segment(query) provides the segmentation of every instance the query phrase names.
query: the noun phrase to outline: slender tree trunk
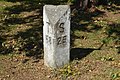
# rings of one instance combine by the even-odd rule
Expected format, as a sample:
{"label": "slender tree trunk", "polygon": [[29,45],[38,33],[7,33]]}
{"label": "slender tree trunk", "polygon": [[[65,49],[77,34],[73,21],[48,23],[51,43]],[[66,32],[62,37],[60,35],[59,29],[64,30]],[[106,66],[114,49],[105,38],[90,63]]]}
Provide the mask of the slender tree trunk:
{"label": "slender tree trunk", "polygon": [[87,8],[89,0],[76,0],[75,3],[76,8],[78,9],[82,9],[83,10]]}
{"label": "slender tree trunk", "polygon": [[83,10],[87,9],[89,0],[83,0],[82,3],[82,7],[81,5],[82,9]]}
{"label": "slender tree trunk", "polygon": [[79,9],[81,4],[80,5],[81,0],[75,0],[75,6],[78,10]]}
{"label": "slender tree trunk", "polygon": [[97,1],[98,0],[76,0],[75,3],[75,5],[77,9],[86,10],[88,8],[90,8],[96,5]]}

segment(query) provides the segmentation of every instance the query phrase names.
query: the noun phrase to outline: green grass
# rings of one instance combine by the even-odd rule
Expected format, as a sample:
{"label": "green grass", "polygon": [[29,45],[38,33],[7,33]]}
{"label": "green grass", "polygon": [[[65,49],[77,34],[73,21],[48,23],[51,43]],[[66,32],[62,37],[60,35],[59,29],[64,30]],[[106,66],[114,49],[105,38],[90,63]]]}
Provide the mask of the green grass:
{"label": "green grass", "polygon": [[5,11],[5,8],[8,7],[15,5],[17,3],[8,2],[4,0],[0,0],[0,11]]}
{"label": "green grass", "polygon": [[[118,52],[118,48],[120,44],[119,41],[120,38],[119,33],[120,29],[119,24],[120,24],[120,20],[119,16],[115,17],[115,15],[120,15],[118,14],[114,14],[114,9],[112,12],[108,10],[104,9],[107,13],[107,10],[111,15],[107,16],[101,13],[97,12],[92,13],[76,12],[76,15],[75,15],[71,17],[76,17],[72,19],[74,23],[78,23],[81,25],[73,25],[73,23],[72,22],[71,31],[71,35],[72,39],[71,44],[71,49],[77,50],[72,53],[76,57],[72,60],[71,60],[70,64],[66,65],[62,68],[54,70],[53,71],[54,77],[53,75],[53,80],[57,77],[64,80],[68,79],[79,80],[87,80],[85,79],[92,80],[119,80],[120,78],[120,68],[119,70],[120,62],[119,64],[120,59],[120,55]],[[0,47],[2,46],[4,53],[4,55],[0,53],[0,69],[2,76],[6,76],[3,73],[7,70],[9,74],[9,69],[10,68],[4,67],[9,65],[9,67],[16,65],[19,65],[16,71],[22,71],[25,66],[26,72],[29,66],[30,70],[32,70],[32,68],[31,68],[33,64],[35,65],[35,69],[41,67],[39,68],[43,70],[39,71],[38,69],[35,73],[40,75],[44,70],[46,74],[41,76],[45,77],[48,76],[53,73],[47,73],[47,70],[45,70],[41,60],[43,60],[43,51],[42,32],[43,34],[42,27],[42,15],[41,6],[36,2],[35,1],[36,6],[31,5],[31,2],[27,1],[28,2],[15,2],[15,3],[2,0],[1,2],[0,0],[0,12],[1,10],[0,19],[2,23],[2,26],[0,26],[0,31],[4,31],[0,34],[0,39],[5,39],[0,41],[3,45],[0,44]],[[29,62],[29,64],[24,64],[20,63],[21,59],[19,59],[21,55],[24,55],[23,60],[27,58],[32,59],[36,58],[40,60],[40,62],[38,63]],[[10,61],[12,58],[18,59],[18,62]],[[97,8],[101,9],[100,10],[106,7],[102,6],[101,6]],[[103,44],[104,44],[100,50],[99,47]],[[41,64],[40,66],[36,65]],[[3,13],[5,12],[6,14]],[[116,18],[111,18],[114,17]],[[86,54],[85,56],[83,55]],[[1,48],[0,49],[1,52]]]}

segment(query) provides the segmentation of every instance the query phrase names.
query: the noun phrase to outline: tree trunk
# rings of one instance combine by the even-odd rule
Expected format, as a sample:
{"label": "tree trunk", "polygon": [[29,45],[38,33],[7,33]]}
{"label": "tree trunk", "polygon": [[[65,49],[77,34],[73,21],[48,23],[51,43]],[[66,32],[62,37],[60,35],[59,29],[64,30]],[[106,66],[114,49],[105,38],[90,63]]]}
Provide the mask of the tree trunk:
{"label": "tree trunk", "polygon": [[75,3],[76,8],[82,10],[87,10],[85,9],[90,8],[96,5],[97,0],[76,0]]}

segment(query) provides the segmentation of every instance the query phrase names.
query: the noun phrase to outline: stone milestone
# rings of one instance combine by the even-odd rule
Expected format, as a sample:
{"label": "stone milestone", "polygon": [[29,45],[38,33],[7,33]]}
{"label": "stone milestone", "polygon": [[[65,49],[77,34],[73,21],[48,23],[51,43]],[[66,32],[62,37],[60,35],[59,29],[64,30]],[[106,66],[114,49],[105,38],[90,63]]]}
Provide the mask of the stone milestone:
{"label": "stone milestone", "polygon": [[64,65],[69,63],[70,59],[70,9],[69,5],[60,5],[56,6],[52,5],[45,5],[43,8],[43,23],[44,21],[43,31],[44,51],[44,64],[49,67],[54,68],[58,68],[64,66]]}

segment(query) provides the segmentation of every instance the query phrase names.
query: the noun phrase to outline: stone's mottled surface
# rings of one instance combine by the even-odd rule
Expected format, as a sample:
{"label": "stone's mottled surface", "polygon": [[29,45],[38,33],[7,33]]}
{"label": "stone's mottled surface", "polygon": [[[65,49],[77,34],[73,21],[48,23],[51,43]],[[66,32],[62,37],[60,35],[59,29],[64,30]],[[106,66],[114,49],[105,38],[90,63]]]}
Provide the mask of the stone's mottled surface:
{"label": "stone's mottled surface", "polygon": [[67,5],[61,5],[57,6],[49,5],[45,5],[43,11],[43,22],[44,20],[43,32],[44,48],[44,61],[45,65],[47,65],[49,67],[54,68],[58,68],[63,66],[68,63],[69,63],[70,57],[70,7]]}
{"label": "stone's mottled surface", "polygon": [[61,17],[66,14],[69,8],[69,6],[67,5],[60,5],[58,6],[48,5],[43,6],[45,7],[45,10],[47,14],[46,14],[48,18],[49,18],[51,23],[54,24],[56,24]]}

